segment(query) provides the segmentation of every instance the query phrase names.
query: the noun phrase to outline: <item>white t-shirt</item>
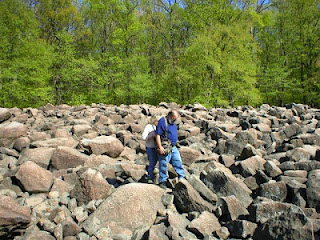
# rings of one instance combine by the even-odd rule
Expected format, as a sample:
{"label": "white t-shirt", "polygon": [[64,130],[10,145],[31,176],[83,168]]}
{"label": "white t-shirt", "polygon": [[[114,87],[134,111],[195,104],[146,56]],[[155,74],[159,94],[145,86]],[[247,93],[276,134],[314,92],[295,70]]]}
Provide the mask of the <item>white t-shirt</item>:
{"label": "white t-shirt", "polygon": [[156,133],[155,135],[156,126],[155,126],[151,124],[147,124],[143,132],[142,137],[146,142],[146,147],[151,148],[155,148],[156,146],[155,137]]}

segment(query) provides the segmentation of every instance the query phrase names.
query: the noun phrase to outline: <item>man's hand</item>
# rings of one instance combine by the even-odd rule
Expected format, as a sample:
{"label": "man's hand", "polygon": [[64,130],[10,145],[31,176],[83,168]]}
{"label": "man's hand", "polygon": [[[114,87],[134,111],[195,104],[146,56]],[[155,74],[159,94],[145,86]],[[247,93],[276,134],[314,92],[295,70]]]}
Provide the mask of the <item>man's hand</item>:
{"label": "man's hand", "polygon": [[161,146],[162,147],[158,148],[158,151],[160,155],[164,155],[165,153],[165,151],[163,147]]}

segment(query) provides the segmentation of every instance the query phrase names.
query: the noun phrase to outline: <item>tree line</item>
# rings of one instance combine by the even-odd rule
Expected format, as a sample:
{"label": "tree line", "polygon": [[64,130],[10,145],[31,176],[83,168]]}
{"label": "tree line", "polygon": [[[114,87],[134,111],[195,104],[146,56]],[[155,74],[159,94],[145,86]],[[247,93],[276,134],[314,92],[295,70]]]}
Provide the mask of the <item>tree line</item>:
{"label": "tree line", "polygon": [[157,104],[162,101],[172,101],[182,104],[198,102],[210,107],[246,105],[256,106],[262,103],[281,106],[289,102],[303,103],[316,107],[320,107],[320,43],[320,0],[315,0],[0,0],[0,107],[37,107],[47,103],[72,105],[98,103],[123,104],[137,104],[142,103]]}

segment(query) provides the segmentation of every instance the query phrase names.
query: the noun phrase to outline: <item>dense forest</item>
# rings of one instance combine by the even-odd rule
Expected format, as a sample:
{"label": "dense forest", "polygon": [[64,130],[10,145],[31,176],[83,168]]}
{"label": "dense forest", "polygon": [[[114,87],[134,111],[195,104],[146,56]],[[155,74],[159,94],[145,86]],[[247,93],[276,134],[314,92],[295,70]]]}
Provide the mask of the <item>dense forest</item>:
{"label": "dense forest", "polygon": [[198,102],[210,107],[248,105],[256,106],[262,103],[273,105],[283,105],[289,102],[302,103],[320,107],[320,0],[139,0],[0,0],[0,107],[37,107],[47,103],[60,104],[64,103],[72,105],[97,103],[124,104],[148,103],[157,104],[162,101],[172,101],[182,104]]}

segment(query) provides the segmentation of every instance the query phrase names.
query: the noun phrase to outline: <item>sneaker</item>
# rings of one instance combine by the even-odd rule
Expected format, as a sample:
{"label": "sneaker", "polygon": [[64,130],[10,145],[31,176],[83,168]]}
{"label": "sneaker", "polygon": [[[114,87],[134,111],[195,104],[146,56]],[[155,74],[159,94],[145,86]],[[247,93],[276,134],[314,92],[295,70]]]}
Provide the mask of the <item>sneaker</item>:
{"label": "sneaker", "polygon": [[166,189],[167,187],[167,182],[166,181],[164,182],[159,183],[159,187],[163,189]]}
{"label": "sneaker", "polygon": [[152,179],[148,179],[147,182],[149,184],[153,184],[153,180]]}

